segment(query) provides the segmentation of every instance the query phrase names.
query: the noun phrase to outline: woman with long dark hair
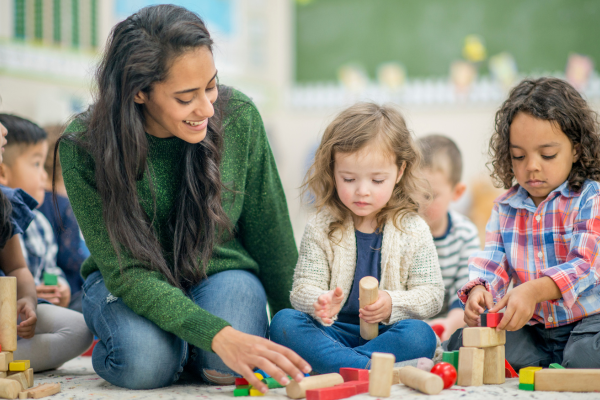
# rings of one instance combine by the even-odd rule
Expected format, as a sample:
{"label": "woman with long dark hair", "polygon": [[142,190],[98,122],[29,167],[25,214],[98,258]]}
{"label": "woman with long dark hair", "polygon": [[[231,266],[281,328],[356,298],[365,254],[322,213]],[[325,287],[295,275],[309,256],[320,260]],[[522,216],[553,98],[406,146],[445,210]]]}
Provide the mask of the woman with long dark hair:
{"label": "woman with long dark hair", "polygon": [[267,299],[273,312],[289,306],[289,294],[297,254],[285,198],[258,110],[245,95],[219,84],[212,54],[212,41],[201,18],[186,9],[170,5],[146,7],[114,27],[97,74],[97,95],[94,105],[70,124],[60,142],[60,159],[68,195],[92,256],[81,266],[84,279],[83,313],[90,329],[100,339],[92,356],[94,370],[110,383],[127,388],[156,388],[174,383],[185,368],[211,383],[232,384],[234,373],[244,376],[254,386],[266,392],[266,386],[252,374],[253,367],[259,367],[285,385],[289,374],[298,381],[311,367],[292,351],[265,339],[268,329],[266,309]]}

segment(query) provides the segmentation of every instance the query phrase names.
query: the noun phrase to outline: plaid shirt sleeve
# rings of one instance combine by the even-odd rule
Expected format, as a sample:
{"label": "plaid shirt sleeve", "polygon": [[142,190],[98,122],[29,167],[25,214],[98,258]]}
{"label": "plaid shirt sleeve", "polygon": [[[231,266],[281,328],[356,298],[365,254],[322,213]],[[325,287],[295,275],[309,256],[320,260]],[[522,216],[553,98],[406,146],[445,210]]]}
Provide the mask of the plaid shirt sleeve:
{"label": "plaid shirt sleeve", "polygon": [[492,295],[495,301],[500,300],[505,294],[510,283],[509,268],[500,228],[500,211],[498,203],[494,203],[494,205],[490,219],[486,226],[486,237],[484,250],[474,253],[469,259],[469,282],[464,285],[458,292],[458,296],[463,305],[466,301],[469,293],[472,288],[478,285],[483,285]]}
{"label": "plaid shirt sleeve", "polygon": [[[566,262],[546,269],[542,272],[542,276],[548,276],[556,283],[562,294],[562,298],[565,307],[570,308],[575,304],[579,295],[583,292],[596,286],[600,283],[597,266],[600,261],[599,254],[600,232],[600,196],[594,196],[587,200],[579,210],[573,224],[573,232]],[[557,305],[559,300],[550,301]]]}

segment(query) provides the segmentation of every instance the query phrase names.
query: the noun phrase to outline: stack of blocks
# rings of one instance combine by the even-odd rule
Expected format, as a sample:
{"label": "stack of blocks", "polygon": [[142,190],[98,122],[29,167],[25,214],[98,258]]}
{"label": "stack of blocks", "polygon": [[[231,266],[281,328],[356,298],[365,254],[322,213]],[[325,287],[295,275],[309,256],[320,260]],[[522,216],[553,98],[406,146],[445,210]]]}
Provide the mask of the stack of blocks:
{"label": "stack of blocks", "polygon": [[503,314],[499,313],[481,314],[481,327],[463,328],[463,347],[459,349],[458,374],[457,384],[460,386],[480,386],[484,384],[501,384],[505,382],[505,354],[506,332],[503,330],[497,332],[496,327],[502,318]]}
{"label": "stack of blocks", "polygon": [[596,392],[600,391],[600,369],[566,369],[559,364],[554,363],[549,365],[548,370],[541,367],[528,367],[520,369],[519,389],[530,391],[582,392]]}
{"label": "stack of blocks", "polygon": [[[263,396],[264,394],[258,390],[252,387],[246,379],[242,378],[236,378],[235,382],[236,388],[233,393],[235,397],[244,396]],[[258,369],[254,374],[257,378],[267,385],[268,389],[277,388],[282,388],[283,386],[279,384],[276,380],[263,371]]]}
{"label": "stack of blocks", "polygon": [[[0,277],[0,397],[12,399],[18,398],[37,398],[56,393],[61,390],[58,383],[58,391],[51,393],[44,389],[38,390],[40,388],[30,389],[33,385],[34,381],[33,369],[30,369],[30,360],[13,360],[13,352],[17,350],[17,282],[15,277]],[[49,385],[41,385],[45,387]]]}

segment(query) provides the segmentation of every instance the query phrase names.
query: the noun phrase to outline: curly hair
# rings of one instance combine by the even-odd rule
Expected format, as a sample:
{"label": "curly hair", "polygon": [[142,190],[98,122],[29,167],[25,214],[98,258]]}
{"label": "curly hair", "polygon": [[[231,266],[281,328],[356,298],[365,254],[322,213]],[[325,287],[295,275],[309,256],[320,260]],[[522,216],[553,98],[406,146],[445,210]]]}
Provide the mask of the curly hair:
{"label": "curly hair", "polygon": [[490,140],[489,155],[491,160],[488,164],[492,171],[491,175],[497,186],[507,189],[513,186],[515,180],[509,148],[510,144],[510,127],[515,116],[522,111],[537,119],[555,122],[577,150],[579,155],[577,161],[573,165],[568,178],[569,189],[579,191],[586,179],[600,181],[600,140],[597,114],[589,107],[587,103],[575,89],[565,81],[555,78],[540,78],[535,80],[529,79],[524,80],[511,90],[509,97],[503,104],[495,116],[495,131]]}
{"label": "curly hair", "polygon": [[402,115],[397,109],[390,105],[379,106],[373,103],[358,103],[341,112],[329,125],[324,133],[319,147],[316,152],[314,160],[306,176],[302,187],[304,193],[309,192],[312,196],[313,203],[318,212],[326,207],[334,216],[336,220],[330,224],[329,238],[333,239],[336,231],[341,229],[345,220],[351,215],[351,211],[340,200],[335,186],[334,169],[335,153],[355,153],[375,141],[379,142],[384,150],[395,158],[396,165],[400,168],[405,164],[403,176],[395,186],[391,197],[386,206],[376,214],[377,228],[381,228],[386,221],[391,220],[397,228],[402,218],[410,213],[418,214],[421,208],[429,199],[426,182],[417,174],[422,158]]}

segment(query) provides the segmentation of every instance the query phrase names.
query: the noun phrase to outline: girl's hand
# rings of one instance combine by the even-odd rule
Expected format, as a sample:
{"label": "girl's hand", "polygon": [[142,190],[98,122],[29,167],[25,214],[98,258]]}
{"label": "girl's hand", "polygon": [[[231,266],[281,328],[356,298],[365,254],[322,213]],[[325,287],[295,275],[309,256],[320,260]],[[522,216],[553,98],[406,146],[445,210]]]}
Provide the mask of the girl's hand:
{"label": "girl's hand", "polygon": [[505,307],[504,315],[496,329],[501,330],[515,331],[522,328],[525,324],[531,320],[537,303],[536,297],[537,293],[531,290],[530,282],[527,282],[515,287],[506,294],[494,307],[489,310],[491,312],[497,312]]}
{"label": "girl's hand", "polygon": [[485,312],[484,306],[490,311],[494,306],[492,294],[487,291],[485,287],[481,285],[477,285],[470,291],[465,307],[464,322],[470,327],[477,327],[480,323],[480,315]]}
{"label": "girl's hand", "polygon": [[317,301],[313,304],[315,311],[315,315],[320,318],[324,322],[328,324],[334,323],[333,322],[332,318],[339,313],[341,307],[341,303],[343,299],[343,290],[339,287],[326,293],[318,297]]}
{"label": "girl's hand", "polygon": [[288,375],[298,382],[302,380],[304,376],[303,372],[307,373],[311,371],[310,365],[294,352],[286,347],[279,345],[264,338],[240,332],[229,326],[224,328],[213,338],[212,349],[223,361],[228,367],[240,374],[254,387],[263,393],[268,391],[267,385],[262,382],[254,375],[253,370],[256,366],[264,371],[284,386],[289,383]]}
{"label": "girl's hand", "polygon": [[37,320],[37,314],[36,316],[35,306],[30,299],[26,298],[22,298],[17,301],[17,310],[18,314],[21,318],[22,322],[17,326],[17,335],[25,339],[29,339],[33,337],[35,333],[35,328]]}
{"label": "girl's hand", "polygon": [[53,304],[59,305],[62,295],[60,290],[58,286],[52,286],[40,285],[36,286],[37,296],[38,297],[48,301]]}
{"label": "girl's hand", "polygon": [[71,297],[71,293],[70,286],[59,282],[58,287],[58,291],[60,295],[59,303],[58,304],[59,306],[67,308],[69,305]]}
{"label": "girl's hand", "polygon": [[364,307],[359,310],[359,317],[368,323],[378,323],[382,321],[386,320],[390,317],[392,309],[392,301],[390,296],[388,292],[381,290],[378,293],[378,298],[376,302],[370,305]]}

